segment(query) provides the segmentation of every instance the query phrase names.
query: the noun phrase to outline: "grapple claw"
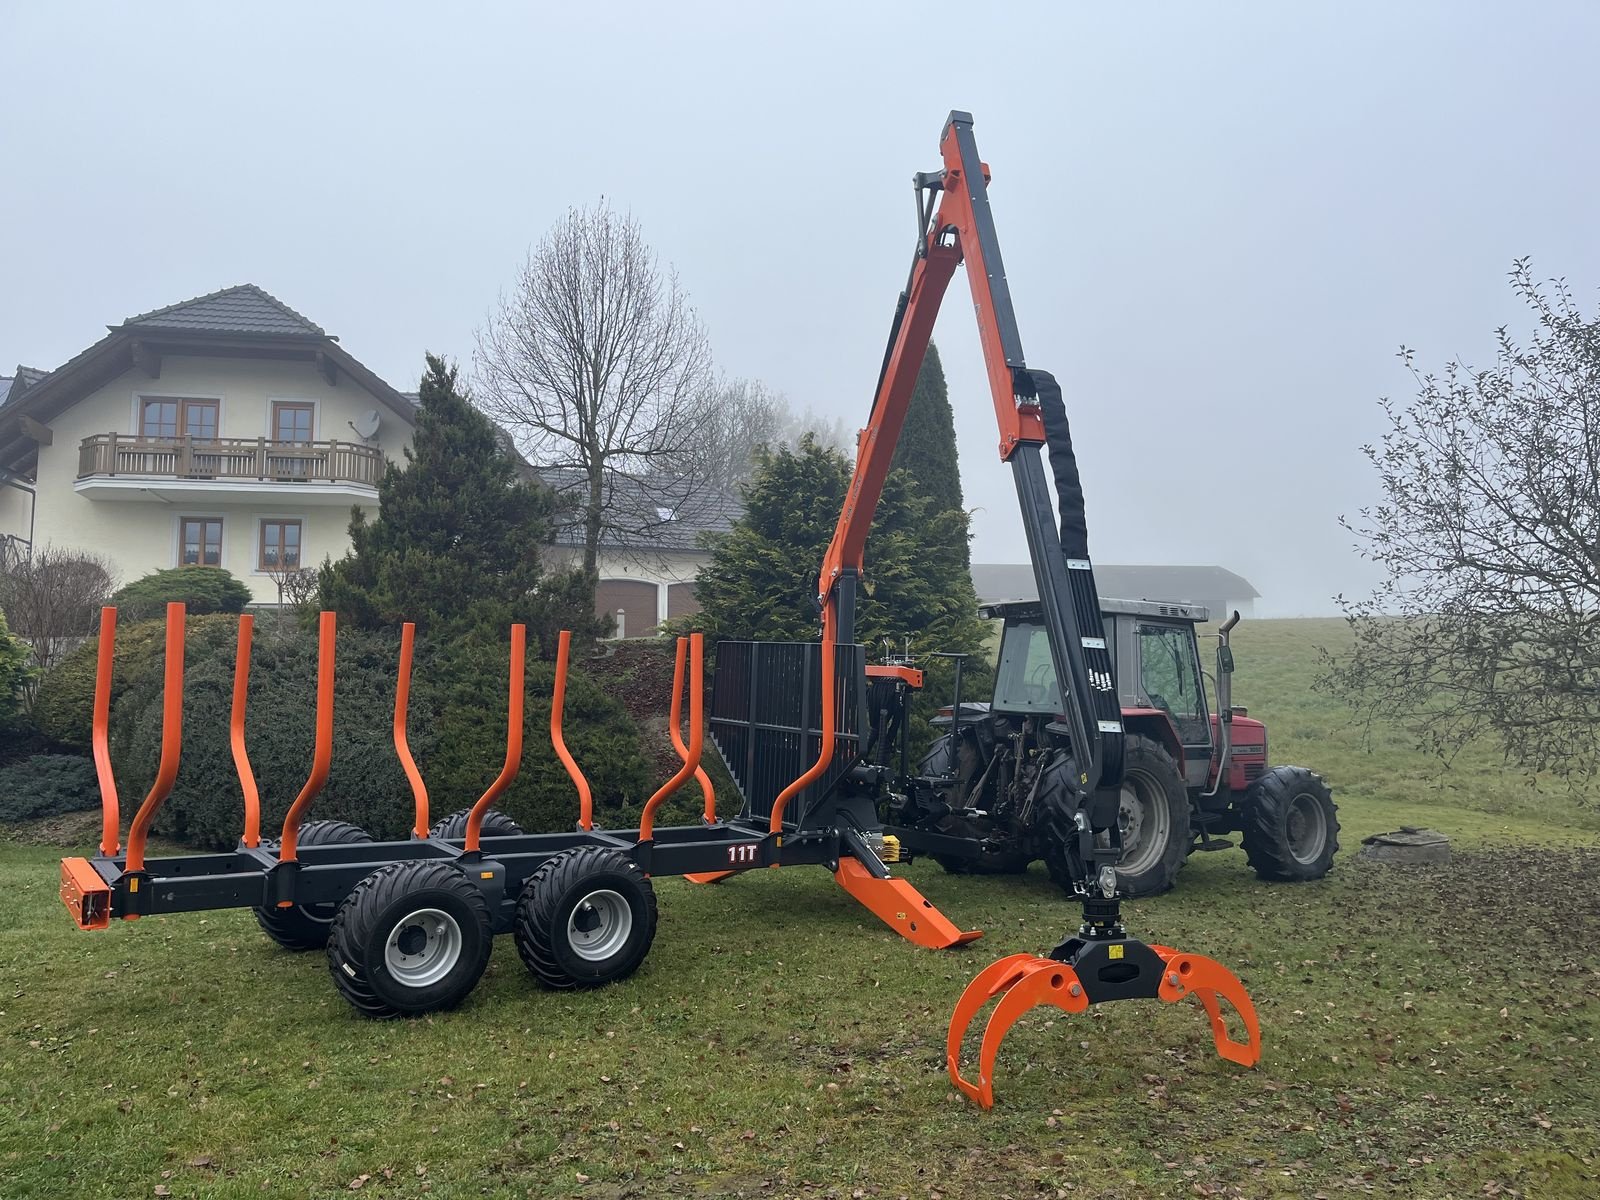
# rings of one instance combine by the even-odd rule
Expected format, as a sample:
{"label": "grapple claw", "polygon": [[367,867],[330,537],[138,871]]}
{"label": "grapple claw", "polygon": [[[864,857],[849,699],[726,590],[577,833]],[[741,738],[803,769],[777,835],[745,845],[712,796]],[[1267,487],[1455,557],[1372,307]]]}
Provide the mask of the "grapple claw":
{"label": "grapple claw", "polygon": [[[1159,996],[1164,1001],[1175,1002],[1192,993],[1199,999],[1210,1020],[1215,1047],[1221,1057],[1246,1067],[1256,1067],[1261,1055],[1261,1034],[1255,1009],[1241,981],[1229,970],[1209,957],[1178,952],[1166,947],[1153,947],[1165,963]],[[1227,1000],[1238,1014],[1247,1032],[1247,1041],[1241,1043],[1229,1036],[1219,1003],[1219,997]]]}
{"label": "grapple claw", "polygon": [[[1018,1019],[1033,1007],[1049,1005],[1070,1013],[1083,1013],[1091,1004],[1123,999],[1156,998],[1172,1003],[1192,994],[1199,999],[1210,1020],[1215,1046],[1221,1058],[1253,1068],[1260,1059],[1260,1031],[1253,1004],[1239,979],[1215,960],[1125,938],[1073,944],[1064,959],[1018,954],[1002,958],[980,972],[961,993],[947,1032],[947,1070],[955,1087],[986,1110],[994,1105],[993,1072],[1001,1042]],[[998,996],[998,1001],[985,1027],[979,1054],[976,1083],[960,1074],[960,1048],[969,1027],[982,1008]],[[1239,1014],[1249,1037],[1244,1043],[1229,1037],[1218,998],[1226,999]]]}

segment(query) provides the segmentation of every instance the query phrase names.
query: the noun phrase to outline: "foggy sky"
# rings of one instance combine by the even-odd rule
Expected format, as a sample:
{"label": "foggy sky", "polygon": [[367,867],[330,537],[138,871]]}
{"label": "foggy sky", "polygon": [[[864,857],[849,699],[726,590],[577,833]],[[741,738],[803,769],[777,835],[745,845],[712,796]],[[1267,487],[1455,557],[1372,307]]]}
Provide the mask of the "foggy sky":
{"label": "foggy sky", "polygon": [[[1489,359],[1495,326],[1526,327],[1504,278],[1514,257],[1532,254],[1538,276],[1566,275],[1588,308],[1600,279],[1594,119],[1600,110],[1600,9],[1591,4],[833,4],[452,6],[434,5],[51,5],[0,0],[6,78],[0,108],[0,365],[57,366],[128,315],[237,283],[255,282],[339,336],[344,347],[398,387],[413,389],[427,349],[470,361],[474,330],[532,243],[569,207],[606,199],[633,212],[694,299],[723,370],[764,380],[794,405],[863,422],[914,237],[910,174],[939,166],[937,138],[950,108],[972,111],[1028,361],[1063,381],[1086,482],[1092,552],[1100,562],[1219,562],[1254,581],[1265,614],[1317,614],[1373,582],[1336,520],[1375,500],[1375,478],[1358,447],[1381,432],[1376,399],[1409,391],[1393,351],[1404,341],[1426,365]],[[964,278],[955,279],[936,333],[951,386],[976,562],[1026,561],[1008,470],[1001,465]]]}

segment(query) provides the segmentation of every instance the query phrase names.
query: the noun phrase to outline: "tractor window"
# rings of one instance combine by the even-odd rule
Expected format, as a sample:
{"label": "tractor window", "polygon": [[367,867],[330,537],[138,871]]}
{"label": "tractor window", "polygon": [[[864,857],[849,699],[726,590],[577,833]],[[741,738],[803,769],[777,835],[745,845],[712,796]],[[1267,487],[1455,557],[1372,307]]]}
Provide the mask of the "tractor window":
{"label": "tractor window", "polygon": [[1192,632],[1188,626],[1141,624],[1138,628],[1140,656],[1140,684],[1150,704],[1167,712],[1173,719],[1182,742],[1187,745],[1208,744],[1210,739],[1209,721]]}
{"label": "tractor window", "polygon": [[1053,715],[1063,710],[1047,633],[1042,624],[1008,620],[1003,630],[993,701],[994,708],[1000,711],[1045,713]]}

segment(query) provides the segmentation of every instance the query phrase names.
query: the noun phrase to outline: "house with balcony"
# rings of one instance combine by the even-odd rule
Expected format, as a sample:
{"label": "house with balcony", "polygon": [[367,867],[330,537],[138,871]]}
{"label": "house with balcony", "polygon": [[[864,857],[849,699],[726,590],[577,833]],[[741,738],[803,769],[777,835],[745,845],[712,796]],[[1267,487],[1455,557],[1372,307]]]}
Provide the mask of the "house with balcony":
{"label": "house with balcony", "polygon": [[400,458],[415,428],[414,401],[379,378],[320,327],[255,285],[241,285],[130,317],[69,361],[50,371],[21,366],[0,382],[0,536],[12,556],[44,544],[100,554],[126,583],[156,569],[185,565],[224,567],[247,584],[259,603],[277,601],[273,574],[345,554],[352,505],[377,512],[377,484],[387,460]]}

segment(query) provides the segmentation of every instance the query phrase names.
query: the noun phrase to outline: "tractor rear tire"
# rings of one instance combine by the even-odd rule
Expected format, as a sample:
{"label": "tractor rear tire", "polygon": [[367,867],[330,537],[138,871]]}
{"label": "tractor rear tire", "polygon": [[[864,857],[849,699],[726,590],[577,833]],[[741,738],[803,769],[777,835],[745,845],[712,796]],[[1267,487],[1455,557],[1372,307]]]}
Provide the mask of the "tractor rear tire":
{"label": "tractor rear tire", "polygon": [[455,1007],[467,997],[484,973],[493,944],[489,905],[481,889],[454,863],[432,860],[410,860],[388,864],[362,880],[340,906],[332,926],[327,950],[330,973],[343,997],[361,1014],[378,1019],[422,1015]]}
{"label": "tractor rear tire", "polygon": [[[272,940],[285,949],[299,951],[322,949],[327,945],[330,928],[339,907],[336,903],[280,907],[273,905],[258,906],[253,910],[259,925]],[[333,820],[319,820],[302,823],[298,837],[300,847],[369,843],[374,841],[365,831],[350,823]],[[279,842],[263,842],[263,848],[277,849]]]}
{"label": "tractor rear tire", "polygon": [[1250,785],[1240,804],[1243,846],[1249,863],[1260,879],[1278,882],[1308,881],[1322,878],[1330,871],[1338,846],[1337,807],[1323,778],[1304,767],[1280,766],[1271,769]]}
{"label": "tractor rear tire", "polygon": [[517,903],[514,933],[517,949],[528,969],[542,986],[556,991],[599,987],[626,978],[638,969],[650,949],[657,927],[657,905],[651,882],[634,862],[618,850],[590,846],[567,850],[546,860],[528,880]]}
{"label": "tractor rear tire", "polygon": [[[485,813],[480,829],[480,836],[484,838],[506,836],[521,836],[524,832],[518,824],[498,809],[490,808]],[[464,839],[471,808],[459,810],[436,822],[429,831],[430,837],[444,840]]]}
{"label": "tractor rear tire", "polygon": [[1136,897],[1159,894],[1172,888],[1191,846],[1190,801],[1184,779],[1172,755],[1156,740],[1138,735],[1127,736],[1124,751],[1124,775],[1119,811],[1124,847],[1117,869],[1118,889],[1123,896]]}

